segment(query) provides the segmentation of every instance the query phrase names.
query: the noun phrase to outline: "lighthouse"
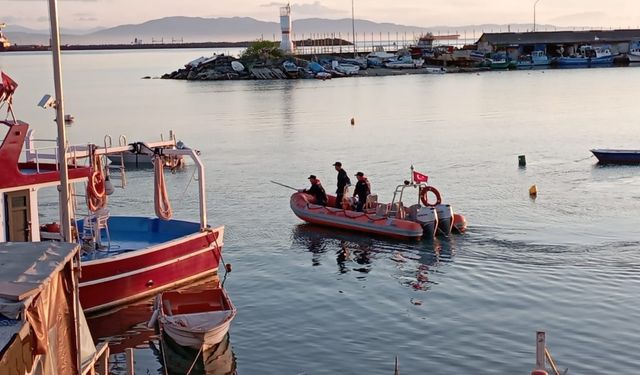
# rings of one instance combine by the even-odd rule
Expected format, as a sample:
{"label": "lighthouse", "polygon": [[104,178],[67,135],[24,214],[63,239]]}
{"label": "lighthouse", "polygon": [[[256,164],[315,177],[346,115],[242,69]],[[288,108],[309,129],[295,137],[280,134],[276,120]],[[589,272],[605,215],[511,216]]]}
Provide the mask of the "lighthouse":
{"label": "lighthouse", "polygon": [[280,8],[280,23],[281,27],[282,37],[280,45],[280,49],[285,52],[291,53],[293,50],[293,45],[291,39],[291,8],[289,3],[285,6]]}

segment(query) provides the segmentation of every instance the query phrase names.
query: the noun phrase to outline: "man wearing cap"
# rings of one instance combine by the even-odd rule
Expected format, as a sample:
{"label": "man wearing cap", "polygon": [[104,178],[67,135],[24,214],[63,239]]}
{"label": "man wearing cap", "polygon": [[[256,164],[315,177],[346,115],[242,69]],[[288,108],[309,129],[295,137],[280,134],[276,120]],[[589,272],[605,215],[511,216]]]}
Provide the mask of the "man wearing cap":
{"label": "man wearing cap", "polygon": [[311,175],[307,178],[310,180],[311,186],[309,189],[304,189],[300,191],[314,196],[315,200],[315,204],[326,206],[327,202],[327,196],[325,191],[321,184],[319,179],[315,175]]}
{"label": "man wearing cap", "polygon": [[356,211],[362,212],[364,206],[366,202],[367,196],[371,194],[371,187],[368,179],[364,176],[363,172],[357,172],[356,176],[358,180],[355,187],[353,196],[358,198],[358,201]]}
{"label": "man wearing cap", "polygon": [[336,201],[335,206],[338,208],[342,208],[342,203],[344,194],[346,187],[351,185],[351,182],[346,171],[342,167],[341,162],[337,161],[333,165],[338,173],[337,179]]}

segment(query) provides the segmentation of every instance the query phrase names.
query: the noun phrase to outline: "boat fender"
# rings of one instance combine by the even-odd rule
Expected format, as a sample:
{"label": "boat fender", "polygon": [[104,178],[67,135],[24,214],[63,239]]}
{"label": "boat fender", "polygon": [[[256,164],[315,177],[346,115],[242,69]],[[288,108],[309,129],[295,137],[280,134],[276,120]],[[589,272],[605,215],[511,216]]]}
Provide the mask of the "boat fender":
{"label": "boat fender", "polygon": [[[442,200],[440,192],[434,187],[432,186],[424,186],[420,191],[420,197],[421,201],[425,206],[429,207],[433,207],[437,205],[441,204]],[[436,199],[435,203],[430,203],[428,197],[428,193],[431,192],[435,195]]]}

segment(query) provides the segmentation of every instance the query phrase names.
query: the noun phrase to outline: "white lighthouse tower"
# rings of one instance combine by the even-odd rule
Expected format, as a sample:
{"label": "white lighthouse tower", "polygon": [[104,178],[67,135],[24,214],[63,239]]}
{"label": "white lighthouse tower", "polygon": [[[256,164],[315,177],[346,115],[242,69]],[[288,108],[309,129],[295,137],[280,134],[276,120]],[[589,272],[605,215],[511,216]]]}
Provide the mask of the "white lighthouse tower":
{"label": "white lighthouse tower", "polygon": [[291,40],[291,10],[289,2],[286,6],[280,8],[280,21],[281,27],[282,37],[280,45],[280,49],[285,52],[291,53],[293,50],[293,44]]}

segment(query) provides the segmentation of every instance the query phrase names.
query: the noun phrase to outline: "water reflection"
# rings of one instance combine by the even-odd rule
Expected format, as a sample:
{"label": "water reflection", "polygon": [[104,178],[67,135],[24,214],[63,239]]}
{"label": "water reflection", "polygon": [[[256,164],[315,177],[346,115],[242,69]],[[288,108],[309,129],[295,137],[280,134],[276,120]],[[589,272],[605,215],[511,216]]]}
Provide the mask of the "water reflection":
{"label": "water reflection", "polygon": [[163,334],[162,339],[157,342],[150,342],[151,349],[160,363],[165,363],[160,372],[168,374],[183,375],[188,373],[195,375],[199,374],[214,375],[232,375],[237,373],[236,359],[230,343],[229,335],[228,333],[220,343],[202,352],[192,348],[181,346],[174,341],[167,335]]}
{"label": "water reflection", "polygon": [[[95,341],[109,341],[111,374],[126,374],[124,351],[128,348],[141,349],[150,349],[154,356],[144,356],[142,352],[136,350],[136,370],[147,369],[146,373],[173,374],[186,374],[193,363],[191,374],[236,374],[236,362],[229,340],[228,333],[221,343],[199,354],[199,358],[195,361],[198,350],[181,347],[165,335],[159,336],[155,328],[149,328],[147,324],[152,314],[153,304],[153,297],[142,301],[103,313],[88,316],[87,320],[90,330]],[[220,283],[218,277],[213,278],[182,286],[177,290],[205,290],[217,287]],[[165,360],[161,357],[163,347]],[[166,363],[166,372],[163,363]]]}
{"label": "water reflection", "polygon": [[443,272],[441,266],[451,262],[456,250],[456,241],[455,237],[414,242],[385,240],[339,231],[335,231],[309,224],[301,224],[294,228],[292,236],[293,244],[307,249],[312,255],[311,260],[312,266],[321,266],[327,254],[335,254],[338,274],[346,274],[350,272],[357,272],[361,273],[356,278],[364,280],[371,271],[375,263],[386,268],[393,264],[391,276],[399,281],[403,285],[419,291],[427,291],[436,283],[432,281],[432,274]]}

